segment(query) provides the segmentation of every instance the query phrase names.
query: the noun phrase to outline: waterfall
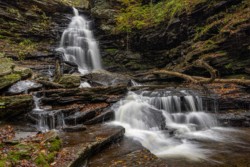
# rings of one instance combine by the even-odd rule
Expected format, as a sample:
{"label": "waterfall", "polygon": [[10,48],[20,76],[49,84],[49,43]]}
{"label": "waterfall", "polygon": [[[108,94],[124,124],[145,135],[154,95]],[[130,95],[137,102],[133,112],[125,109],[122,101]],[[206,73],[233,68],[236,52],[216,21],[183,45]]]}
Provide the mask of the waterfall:
{"label": "waterfall", "polygon": [[78,65],[78,70],[82,73],[86,73],[92,70],[97,69],[102,69],[101,65],[100,54],[97,42],[94,38],[94,36],[91,30],[90,29],[90,21],[86,20],[83,16],[80,16],[78,10],[74,8],[73,7],[74,15],[68,27],[63,33],[61,38],[60,47],[56,50],[64,53],[64,60],[73,62]]}
{"label": "waterfall", "polygon": [[141,92],[129,92],[127,96],[122,100],[113,105],[112,108],[115,112],[115,120],[112,124],[123,126],[126,130],[125,135],[139,141],[144,147],[148,149],[154,154],[159,157],[165,158],[168,157],[182,157],[193,160],[207,160],[211,153],[211,150],[204,149],[194,141],[203,140],[211,140],[217,142],[221,142],[227,139],[220,131],[224,128],[218,128],[217,120],[210,114],[203,111],[202,99],[193,93],[190,94],[188,91],[171,92],[173,91],[143,91]]}
{"label": "waterfall", "polygon": [[30,114],[36,121],[36,126],[38,130],[42,131],[46,131],[52,129],[61,128],[65,126],[64,118],[64,114],[60,111],[62,110],[50,110],[45,108],[41,108],[41,97],[39,97],[36,93],[35,95],[34,93],[33,98],[35,105],[35,107],[31,113]]}

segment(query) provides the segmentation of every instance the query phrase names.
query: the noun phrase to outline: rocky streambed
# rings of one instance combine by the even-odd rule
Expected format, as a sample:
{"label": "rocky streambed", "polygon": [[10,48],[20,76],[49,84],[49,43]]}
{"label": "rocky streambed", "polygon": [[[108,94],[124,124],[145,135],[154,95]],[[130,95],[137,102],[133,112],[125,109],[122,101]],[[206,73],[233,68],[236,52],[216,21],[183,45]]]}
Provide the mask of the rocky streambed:
{"label": "rocky streambed", "polygon": [[[188,64],[198,59],[208,57],[208,63],[216,68],[222,77],[248,78],[249,71],[248,46],[249,40],[248,36],[249,32],[248,15],[249,5],[247,0],[227,1],[220,1],[210,4],[206,2],[198,5],[186,15],[181,15],[170,23],[162,23],[147,29],[137,30],[128,37],[123,33],[112,33],[115,28],[115,14],[119,13],[119,9],[114,1],[86,1],[87,7],[83,5],[86,10],[80,10],[80,13],[86,13],[86,18],[94,17],[96,26],[94,31],[100,43],[100,50],[106,70],[113,71],[95,70],[87,74],[78,73],[79,61],[70,61],[63,59],[64,54],[68,54],[71,50],[65,53],[55,52],[60,36],[66,28],[72,17],[72,8],[63,1],[55,0],[50,2],[31,0],[24,2],[14,0],[12,3],[0,1],[0,15],[3,22],[0,26],[0,160],[0,166],[92,166],[118,166],[146,166],[150,167],[179,166],[249,166],[250,150],[248,146],[250,142],[250,104],[249,85],[225,84],[190,84],[174,77],[144,74],[152,69],[165,67],[169,70],[185,72],[191,74],[207,76],[207,72],[198,68],[187,68]],[[90,32],[91,25],[87,20],[88,25],[84,30]],[[81,20],[78,11],[74,9],[76,17]],[[222,18],[223,22],[219,22],[216,18]],[[173,124],[165,125],[168,120]],[[246,18],[238,20],[239,16]],[[168,156],[161,156],[159,152],[163,154]]]}
{"label": "rocky streambed", "polygon": [[[92,84],[93,88],[59,88],[57,89],[44,86],[26,91],[19,95],[9,95],[3,96],[0,98],[14,100],[13,104],[8,102],[3,111],[10,112],[14,109],[21,112],[0,123],[3,125],[12,125],[16,131],[17,136],[21,136],[17,142],[22,142],[28,136],[33,136],[43,130],[49,131],[52,128],[57,128],[58,137],[60,137],[61,143],[58,153],[54,154],[54,160],[49,163],[52,166],[154,166],[193,166],[232,166],[236,165],[247,166],[250,151],[247,145],[250,139],[249,133],[249,116],[248,109],[244,107],[248,104],[247,98],[248,94],[244,92],[244,88],[233,85],[207,85],[210,89],[209,93],[200,87],[189,85],[174,84],[157,86],[129,86],[132,82],[128,79],[123,81],[126,85],[118,83],[116,86],[112,81],[113,86],[95,86],[100,81],[88,79],[88,82]],[[194,138],[190,140],[204,149],[212,150],[211,154],[208,159],[197,162],[176,156],[164,158],[159,158],[144,147],[137,140],[127,136],[123,127],[110,124],[115,118],[115,112],[112,108],[113,105],[125,97],[128,91],[142,92],[145,91],[171,91],[173,94],[181,96],[178,90],[195,91],[194,97],[198,93],[203,99],[203,103],[206,107],[207,112],[211,111],[211,108],[218,107],[216,113],[211,113],[217,117],[221,125],[236,128],[223,131],[217,131],[225,135],[226,140],[220,143],[215,140],[209,140],[202,138]],[[48,116],[44,116],[47,122],[43,124],[39,124],[39,109],[37,115],[33,114],[38,104],[41,112],[47,111]],[[18,107],[19,101],[15,101],[16,98],[24,101],[26,96],[30,98],[30,103],[24,103],[21,100],[22,107]],[[40,98],[39,105],[33,96],[36,95]],[[57,124],[58,119],[63,119],[63,124]],[[63,117],[58,117],[56,113],[63,113]],[[97,78],[103,82],[104,78],[96,77]],[[20,157],[20,160],[25,160],[25,157]],[[221,96],[221,92],[228,95]],[[85,76],[79,80],[85,80]],[[110,81],[106,79],[106,85]],[[171,132],[166,131],[166,135]],[[3,142],[8,145],[8,141]],[[117,75],[112,76],[117,78]],[[107,75],[106,73],[101,75]]]}

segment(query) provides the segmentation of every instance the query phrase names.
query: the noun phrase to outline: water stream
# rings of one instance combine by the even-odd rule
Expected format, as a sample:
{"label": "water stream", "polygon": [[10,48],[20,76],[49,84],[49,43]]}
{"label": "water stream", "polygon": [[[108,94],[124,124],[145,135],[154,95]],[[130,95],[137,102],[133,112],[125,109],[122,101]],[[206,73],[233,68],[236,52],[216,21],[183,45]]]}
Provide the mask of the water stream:
{"label": "water stream", "polygon": [[204,106],[202,98],[194,94],[187,91],[180,91],[178,95],[174,95],[171,91],[143,91],[139,92],[129,92],[126,98],[117,103],[112,107],[115,112],[115,120],[112,124],[123,126],[126,130],[125,135],[139,142],[152,153],[161,158],[174,157],[181,157],[196,161],[203,160],[208,160],[214,150],[204,148],[196,142],[199,141],[228,142],[236,142],[227,132],[235,131],[232,129],[228,129],[220,127],[216,119],[210,114],[204,111]]}
{"label": "water stream", "polygon": [[86,20],[83,16],[80,16],[78,10],[74,8],[73,7],[74,15],[67,29],[65,29],[62,35],[60,45],[60,47],[56,50],[64,53],[64,60],[73,62],[78,65],[78,70],[82,73],[86,73],[92,70],[96,69],[100,69],[102,68],[101,63],[100,54],[97,41],[95,39],[93,33],[90,28],[90,21]]}
{"label": "water stream", "polygon": [[64,117],[63,111],[62,113],[61,110],[52,110],[49,108],[45,108],[47,107],[42,108],[40,103],[41,99],[41,97],[40,97],[35,93],[33,96],[35,107],[31,113],[30,113],[36,120],[36,128],[40,131],[47,131],[51,129],[56,129],[61,128],[65,126]]}

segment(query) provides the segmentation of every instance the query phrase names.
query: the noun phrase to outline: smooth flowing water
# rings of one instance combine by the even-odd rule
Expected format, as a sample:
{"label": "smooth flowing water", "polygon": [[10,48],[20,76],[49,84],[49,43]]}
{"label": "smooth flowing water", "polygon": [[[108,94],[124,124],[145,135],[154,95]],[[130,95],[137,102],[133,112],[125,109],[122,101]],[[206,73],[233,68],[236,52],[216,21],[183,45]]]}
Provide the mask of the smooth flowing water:
{"label": "smooth flowing water", "polygon": [[235,131],[232,129],[228,129],[220,127],[216,119],[208,113],[203,111],[203,103],[201,98],[193,93],[190,94],[188,91],[180,91],[178,95],[173,95],[171,91],[157,91],[153,92],[145,91],[141,92],[129,92],[126,98],[117,103],[113,107],[115,114],[115,120],[112,124],[123,126],[126,130],[125,135],[139,142],[152,153],[161,158],[176,157],[180,157],[196,161],[204,160],[208,160],[213,153],[213,149],[204,148],[196,142],[199,141],[207,142],[207,141],[220,143],[227,142],[231,143],[236,142],[233,137],[230,136],[228,132]]}
{"label": "smooth flowing water", "polygon": [[65,126],[64,118],[64,114],[60,111],[62,110],[52,110],[48,108],[41,108],[41,103],[40,105],[41,97],[34,93],[33,98],[35,106],[35,107],[31,113],[30,114],[32,117],[36,119],[36,128],[41,131],[47,131],[51,129],[61,128]]}
{"label": "smooth flowing water", "polygon": [[64,59],[67,61],[73,62],[78,65],[79,72],[84,73],[86,73],[95,69],[100,69],[102,68],[100,54],[97,42],[94,38],[93,32],[91,31],[90,26],[90,21],[86,20],[83,16],[80,16],[78,10],[74,8],[73,7],[74,15],[67,29],[63,32],[60,44],[60,47],[56,50],[64,53]]}

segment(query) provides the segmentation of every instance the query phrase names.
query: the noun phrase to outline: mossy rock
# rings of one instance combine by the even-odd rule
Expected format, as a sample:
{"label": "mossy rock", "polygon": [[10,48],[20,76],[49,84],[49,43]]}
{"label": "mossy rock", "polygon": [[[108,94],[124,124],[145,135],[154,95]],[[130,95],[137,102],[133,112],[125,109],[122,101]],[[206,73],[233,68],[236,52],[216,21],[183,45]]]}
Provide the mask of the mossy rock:
{"label": "mossy rock", "polygon": [[60,79],[58,83],[64,86],[66,87],[64,88],[75,88],[80,86],[81,78],[79,75],[71,75],[65,74],[67,75],[63,75]]}
{"label": "mossy rock", "polygon": [[14,64],[12,60],[13,59],[7,58],[5,58],[3,53],[0,52],[0,76],[3,76],[12,72],[12,68],[14,68]]}
{"label": "mossy rock", "polygon": [[33,106],[33,99],[31,95],[20,95],[16,96],[1,96],[0,99],[0,120],[3,119],[7,119],[11,117],[26,113],[32,110]]}
{"label": "mossy rock", "polygon": [[17,66],[14,70],[15,75],[16,74],[19,74],[21,77],[21,79],[26,79],[32,76],[32,70],[28,68],[18,67]]}
{"label": "mossy rock", "polygon": [[6,75],[2,77],[0,77],[0,90],[4,89],[12,85],[20,80],[21,80],[21,76],[18,74],[8,74],[10,75]]}

